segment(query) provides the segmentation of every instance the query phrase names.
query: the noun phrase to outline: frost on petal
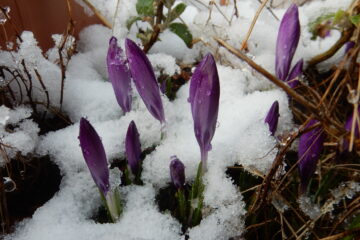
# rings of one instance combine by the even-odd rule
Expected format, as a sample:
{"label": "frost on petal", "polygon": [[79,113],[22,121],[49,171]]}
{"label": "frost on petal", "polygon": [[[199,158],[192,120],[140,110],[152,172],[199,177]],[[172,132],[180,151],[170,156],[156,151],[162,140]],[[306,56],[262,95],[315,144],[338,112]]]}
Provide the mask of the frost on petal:
{"label": "frost on petal", "polygon": [[175,186],[178,189],[183,187],[185,183],[185,167],[183,163],[175,156],[173,156],[171,157],[170,170],[170,175],[172,182]]}
{"label": "frost on petal", "polygon": [[87,119],[81,117],[80,124],[80,131],[79,136],[80,146],[86,163],[89,169],[93,179],[96,184],[100,190],[105,197],[110,188],[109,181],[109,175],[108,164],[104,148],[101,140],[99,136],[96,131]]}
{"label": "frost on petal", "polygon": [[295,65],[292,69],[286,81],[291,88],[294,88],[298,86],[299,84],[298,75],[299,77],[302,73],[303,69],[303,59],[300,59]]}
{"label": "frost on petal", "polygon": [[279,105],[278,101],[275,101],[270,108],[269,112],[268,112],[266,117],[265,119],[265,123],[267,123],[269,127],[269,129],[271,133],[271,135],[274,135],[276,131],[278,123],[279,116]]}
{"label": "frost on petal", "polygon": [[298,12],[298,7],[293,3],[288,9],[283,17],[281,21],[277,39],[276,47],[276,51],[275,72],[277,77],[283,81],[287,78],[291,64],[292,59],[296,50],[299,41],[300,33],[300,26]]}
{"label": "frost on petal", "polygon": [[[323,130],[321,127],[317,127],[301,135],[299,142],[298,154],[299,164],[299,171],[301,183],[301,189],[303,193],[305,191],[310,179],[314,173],[316,169],[317,162],[320,157],[323,148],[324,138]],[[311,120],[306,126],[307,129],[319,122],[316,120]]]}
{"label": "frost on petal", "polygon": [[220,88],[219,78],[214,57],[210,54],[207,54],[202,60],[197,67],[194,74],[191,79],[190,87],[194,89],[190,89],[190,99],[192,114],[194,122],[194,127],[195,135],[200,147],[201,153],[201,157],[203,164],[203,168],[206,169],[207,152],[211,149],[211,141],[214,135],[216,127],[219,106]]}
{"label": "frost on petal", "polygon": [[138,171],[139,171],[141,158],[140,159],[141,151],[141,147],[138,130],[134,121],[131,121],[128,128],[125,141],[125,148],[127,160],[131,170],[134,175],[137,175]]}
{"label": "frost on petal", "polygon": [[112,84],[117,101],[120,106],[124,112],[129,112],[131,109],[131,78],[129,70],[127,66],[123,51],[117,44],[117,39],[112,36],[109,42],[109,47],[107,55],[107,66],[109,78]]}
{"label": "frost on petal", "polygon": [[128,58],[129,66],[130,71],[136,87],[142,99],[150,113],[158,120],[162,123],[165,122],[165,119],[163,107],[160,95],[160,91],[153,69],[149,60],[143,51],[138,47],[136,43],[129,39],[126,39],[125,45],[127,58]]}

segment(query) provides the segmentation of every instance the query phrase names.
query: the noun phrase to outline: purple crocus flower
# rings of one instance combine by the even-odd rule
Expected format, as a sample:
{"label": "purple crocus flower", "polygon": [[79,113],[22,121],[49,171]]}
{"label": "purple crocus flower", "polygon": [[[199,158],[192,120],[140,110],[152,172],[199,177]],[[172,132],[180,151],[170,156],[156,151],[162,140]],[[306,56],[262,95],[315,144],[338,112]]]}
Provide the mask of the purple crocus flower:
{"label": "purple crocus flower", "polygon": [[149,60],[143,51],[138,47],[136,43],[129,39],[126,39],[125,45],[127,58],[128,58],[129,68],[136,87],[147,108],[152,115],[158,120],[162,123],[164,123],[165,119],[163,107],[160,95],[160,91],[153,69]]}
{"label": "purple crocus flower", "polygon": [[292,69],[286,80],[286,81],[291,88],[294,88],[298,86],[299,84],[299,79],[298,81],[297,77],[302,74],[303,66],[303,59],[300,59],[295,65]]}
{"label": "purple crocus flower", "polygon": [[300,28],[298,12],[298,7],[293,3],[288,9],[283,17],[281,21],[277,39],[276,48],[276,55],[275,68],[276,76],[281,80],[285,81],[288,75],[292,59],[296,50],[299,41],[300,33]]}
{"label": "purple crocus flower", "polygon": [[131,121],[128,128],[125,141],[125,148],[128,164],[129,165],[131,170],[134,175],[137,175],[140,168],[140,164],[141,160],[140,158],[141,152],[141,147],[138,130],[134,121]]}
{"label": "purple crocus flower", "polygon": [[109,175],[108,164],[104,148],[101,140],[99,136],[93,127],[87,119],[81,117],[80,124],[80,131],[79,135],[80,145],[86,163],[90,171],[92,177],[94,181],[104,196],[106,196],[110,188],[109,179]]}
{"label": "purple crocus flower", "polygon": [[112,36],[109,42],[109,47],[107,55],[107,66],[109,78],[112,84],[115,94],[118,103],[124,112],[129,112],[131,109],[131,78],[129,70],[127,66],[123,51],[117,44],[117,39]]}
{"label": "purple crocus flower", "polygon": [[196,68],[191,80],[190,86],[189,101],[191,104],[191,109],[194,122],[194,129],[196,138],[200,147],[202,165],[204,171],[206,168],[207,154],[211,149],[211,141],[215,132],[218,114],[219,105],[220,89],[219,78],[214,57],[209,53],[201,61]]}
{"label": "purple crocus flower", "polygon": [[175,156],[173,156],[171,157],[170,170],[170,174],[172,182],[178,190],[184,186],[185,182],[185,167],[183,163]]}
{"label": "purple crocus flower", "polygon": [[272,137],[275,133],[277,128],[279,116],[279,105],[278,101],[275,101],[270,108],[269,112],[268,112],[266,117],[265,120],[265,124],[266,122],[269,126],[269,129],[271,133]]}
{"label": "purple crocus flower", "polygon": [[[299,161],[299,165],[298,167],[300,176],[301,184],[301,191],[305,193],[305,191],[310,179],[314,173],[316,169],[317,162],[319,158],[323,148],[324,138],[323,130],[321,127],[317,127],[301,135],[299,142],[298,155]],[[308,128],[319,122],[316,120],[310,120],[306,127]]]}

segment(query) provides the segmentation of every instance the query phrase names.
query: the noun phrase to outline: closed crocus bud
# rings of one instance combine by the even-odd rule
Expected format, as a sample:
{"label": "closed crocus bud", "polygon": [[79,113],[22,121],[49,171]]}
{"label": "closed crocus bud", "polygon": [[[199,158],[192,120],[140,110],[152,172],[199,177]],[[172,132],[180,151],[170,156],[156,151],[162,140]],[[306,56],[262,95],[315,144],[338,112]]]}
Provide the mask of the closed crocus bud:
{"label": "closed crocus bud", "polygon": [[[323,148],[324,138],[323,130],[321,127],[317,127],[301,135],[299,142],[298,155],[299,161],[299,165],[298,165],[301,183],[301,191],[304,193],[310,180],[316,169],[317,162],[320,157]],[[310,120],[306,127],[309,128],[319,122],[316,120]]]}
{"label": "closed crocus bud", "polygon": [[107,66],[109,78],[112,84],[115,94],[118,103],[123,111],[124,112],[129,112],[131,109],[131,78],[129,70],[127,66],[123,51],[117,44],[117,39],[112,36],[109,42],[109,47],[107,55]]}
{"label": "closed crocus bud", "polygon": [[191,80],[190,86],[189,101],[191,104],[191,109],[194,122],[194,129],[196,138],[200,147],[202,165],[204,171],[206,168],[207,154],[211,149],[211,141],[215,132],[218,114],[219,105],[220,89],[219,78],[214,57],[210,54],[207,54],[197,66]]}
{"label": "closed crocus bud", "polygon": [[79,137],[80,145],[85,161],[90,171],[92,177],[94,181],[100,190],[103,195],[106,196],[110,188],[109,179],[109,175],[108,164],[104,148],[101,140],[99,136],[93,127],[87,119],[81,117],[80,124],[80,130]]}
{"label": "closed crocus bud", "polygon": [[291,64],[292,59],[296,50],[299,41],[300,33],[300,26],[299,22],[298,9],[296,5],[292,4],[288,9],[283,17],[281,21],[277,39],[276,48],[276,57],[275,68],[276,76],[280,79],[285,81],[288,75]]}
{"label": "closed crocus bud", "polygon": [[292,69],[286,81],[291,88],[294,88],[298,86],[299,84],[299,79],[298,81],[297,77],[302,74],[303,68],[303,59],[300,59],[295,65]]}
{"label": "closed crocus bud", "polygon": [[128,128],[125,141],[125,148],[127,160],[130,167],[131,171],[135,176],[137,175],[140,168],[141,160],[140,156],[141,154],[141,147],[138,130],[134,121],[131,121]]}
{"label": "closed crocus bud", "polygon": [[271,133],[271,135],[274,135],[276,131],[279,117],[279,105],[278,101],[275,101],[270,108],[269,112],[268,112],[266,117],[265,119],[265,123],[267,123],[269,127],[269,129]]}
{"label": "closed crocus bud", "polygon": [[164,123],[165,119],[163,107],[160,95],[160,91],[153,69],[149,60],[143,51],[138,47],[136,43],[129,39],[126,39],[125,45],[127,58],[128,58],[129,68],[136,87],[142,99],[150,113],[158,120],[162,123]]}
{"label": "closed crocus bud", "polygon": [[183,187],[185,183],[185,167],[183,163],[175,156],[173,156],[171,157],[170,170],[170,175],[172,182],[175,186],[178,189]]}

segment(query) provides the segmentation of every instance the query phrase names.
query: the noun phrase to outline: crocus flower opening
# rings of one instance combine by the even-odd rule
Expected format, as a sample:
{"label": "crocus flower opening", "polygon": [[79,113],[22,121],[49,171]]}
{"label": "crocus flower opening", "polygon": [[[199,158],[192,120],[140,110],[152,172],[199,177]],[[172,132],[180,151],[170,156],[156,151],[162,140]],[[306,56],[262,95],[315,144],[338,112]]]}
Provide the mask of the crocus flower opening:
{"label": "crocus flower opening", "polygon": [[131,78],[129,70],[127,66],[125,57],[123,51],[117,44],[117,39],[112,36],[109,42],[109,47],[107,55],[107,66],[109,78],[112,84],[117,101],[124,113],[125,112],[129,112],[131,109]]}
{"label": "crocus flower opening", "polygon": [[183,187],[185,183],[185,167],[183,163],[175,156],[173,156],[171,157],[170,170],[170,175],[172,182],[175,186],[178,189]]}
{"label": "crocus flower opening", "polygon": [[150,113],[158,120],[162,123],[164,123],[165,119],[163,107],[160,95],[160,91],[153,69],[149,60],[143,51],[138,47],[136,43],[129,39],[126,39],[125,45],[127,58],[128,58],[129,68],[136,87],[142,99]]}
{"label": "crocus flower opening", "polygon": [[109,179],[109,175],[108,164],[104,148],[101,140],[99,136],[93,127],[87,119],[81,117],[80,124],[80,130],[79,137],[80,145],[85,161],[90,171],[92,177],[94,181],[100,190],[103,195],[106,196],[110,188]]}
{"label": "crocus flower opening", "polygon": [[141,151],[141,147],[138,130],[134,121],[131,121],[128,128],[125,141],[125,148],[128,164],[130,168],[132,173],[136,176],[137,175],[140,168],[141,158],[140,160]]}
{"label": "crocus flower opening", "polygon": [[299,84],[299,80],[297,78],[302,74],[303,68],[303,59],[300,59],[295,65],[292,69],[286,81],[291,88],[294,88],[298,86]]}
{"label": "crocus flower opening", "polygon": [[202,164],[203,169],[206,169],[207,154],[211,149],[211,141],[214,135],[216,127],[219,106],[220,88],[219,78],[214,57],[210,54],[207,54],[197,66],[191,80],[190,86],[189,101],[191,105],[191,109],[194,123],[194,129],[196,138],[200,147]]}
{"label": "crocus flower opening", "polygon": [[270,108],[269,112],[268,112],[266,117],[265,119],[265,123],[267,123],[272,136],[275,134],[277,128],[279,116],[279,105],[278,101],[275,101]]}
{"label": "crocus flower opening", "polygon": [[277,39],[276,48],[276,55],[275,68],[276,76],[281,80],[285,81],[288,75],[291,64],[292,59],[296,50],[299,41],[300,33],[300,25],[299,20],[298,7],[293,3],[288,9],[283,17],[281,21]]}
{"label": "crocus flower opening", "polygon": [[[301,191],[304,193],[310,180],[316,169],[317,162],[319,158],[323,148],[324,138],[323,130],[321,127],[317,127],[301,135],[299,142],[298,154],[299,162],[299,171],[301,183]],[[310,120],[306,127],[309,128],[319,122],[316,120]]]}

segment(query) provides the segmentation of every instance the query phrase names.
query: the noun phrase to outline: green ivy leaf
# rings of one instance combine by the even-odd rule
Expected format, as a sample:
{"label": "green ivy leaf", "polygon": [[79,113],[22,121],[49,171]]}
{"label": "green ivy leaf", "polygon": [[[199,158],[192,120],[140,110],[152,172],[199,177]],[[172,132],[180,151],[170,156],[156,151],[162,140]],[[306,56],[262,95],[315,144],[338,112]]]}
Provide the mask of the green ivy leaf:
{"label": "green ivy leaf", "polygon": [[132,16],[134,17],[130,17],[126,22],[126,26],[129,31],[131,27],[136,21],[142,20],[142,18],[137,16]]}
{"label": "green ivy leaf", "polygon": [[170,31],[171,31],[177,35],[184,41],[187,46],[187,47],[191,48],[192,46],[192,42],[193,38],[192,35],[185,24],[179,23],[171,23],[169,27]]}
{"label": "green ivy leaf", "polygon": [[139,15],[148,16],[154,16],[154,0],[137,0],[136,7],[136,9]]}
{"label": "green ivy leaf", "polygon": [[353,15],[355,16],[350,16],[350,21],[356,26],[358,26],[360,22],[360,15]]}
{"label": "green ivy leaf", "polygon": [[187,6],[185,5],[187,4],[181,3],[179,4],[173,9],[171,11],[169,14],[168,19],[169,17],[169,22],[171,22],[180,16],[185,10]]}

